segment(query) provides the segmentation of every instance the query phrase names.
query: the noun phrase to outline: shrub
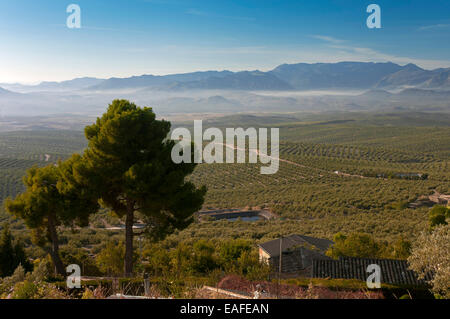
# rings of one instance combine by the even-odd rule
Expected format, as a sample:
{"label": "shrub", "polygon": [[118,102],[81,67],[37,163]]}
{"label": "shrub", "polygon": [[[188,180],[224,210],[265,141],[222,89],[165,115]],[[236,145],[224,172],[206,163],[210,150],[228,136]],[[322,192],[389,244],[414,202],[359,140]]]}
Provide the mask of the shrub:
{"label": "shrub", "polygon": [[216,259],[214,256],[215,249],[213,245],[204,240],[200,240],[194,244],[193,249],[192,263],[191,264],[192,268],[195,273],[200,273],[204,274],[209,272],[218,267],[218,262],[217,264]]}
{"label": "shrub", "polygon": [[125,248],[122,242],[120,242],[117,244],[113,242],[109,242],[106,246],[98,255],[96,259],[96,263],[99,269],[106,274],[111,275],[119,275],[123,273],[124,269]]}
{"label": "shrub", "polygon": [[425,232],[422,233],[414,244],[411,255],[408,259],[410,266],[415,272],[419,274],[419,278],[423,278],[427,273],[431,273],[435,276],[431,282],[433,292],[446,298],[450,298],[450,251],[449,247],[450,237],[450,225],[438,225],[431,233]]}
{"label": "shrub", "polygon": [[331,257],[336,258],[343,256],[353,257],[368,258],[379,258],[382,253],[382,248],[380,244],[375,241],[372,237],[366,234],[357,233],[353,233],[347,236],[341,233],[339,233],[334,236],[334,240],[335,244],[327,251],[327,255]]}
{"label": "shrub", "polygon": [[430,210],[429,215],[429,221],[430,227],[431,229],[438,225],[443,225],[447,224],[447,223],[446,219],[450,217],[450,209],[443,206],[435,206]]}
{"label": "shrub", "polygon": [[36,284],[27,280],[26,281],[18,283],[15,285],[14,290],[11,296],[12,299],[36,299],[38,291],[38,288]]}

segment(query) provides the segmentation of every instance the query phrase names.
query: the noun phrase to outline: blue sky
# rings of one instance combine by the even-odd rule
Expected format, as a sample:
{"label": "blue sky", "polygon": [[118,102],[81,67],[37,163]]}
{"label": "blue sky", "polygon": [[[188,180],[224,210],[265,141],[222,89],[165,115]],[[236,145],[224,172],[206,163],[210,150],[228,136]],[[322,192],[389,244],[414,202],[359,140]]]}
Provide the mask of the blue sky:
{"label": "blue sky", "polygon": [[[286,1],[220,0],[197,1],[191,0],[68,0],[9,0],[0,2],[0,82],[36,82],[46,80],[63,80],[83,76],[108,77],[122,77],[134,75],[179,73],[200,70],[269,70],[282,63],[356,61],[392,61],[400,64],[415,63],[424,68],[450,67],[450,0],[391,0],[387,1],[375,0],[308,0]],[[366,8],[371,2],[381,6],[382,29],[368,29],[366,25]],[[82,29],[69,29],[66,25],[66,7],[73,2],[81,7]]]}

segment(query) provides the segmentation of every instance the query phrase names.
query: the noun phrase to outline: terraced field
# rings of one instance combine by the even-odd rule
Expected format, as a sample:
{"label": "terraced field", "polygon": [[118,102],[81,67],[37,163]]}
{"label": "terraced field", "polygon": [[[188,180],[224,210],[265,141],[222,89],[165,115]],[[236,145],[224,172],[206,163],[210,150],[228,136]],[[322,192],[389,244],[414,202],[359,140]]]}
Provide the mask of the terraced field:
{"label": "terraced field", "polygon": [[34,165],[43,166],[56,162],[60,159],[65,158],[74,152],[81,151],[84,147],[85,143],[81,132],[59,131],[35,131],[31,132],[23,132],[1,133],[0,136],[0,203],[9,196],[13,197],[23,190],[22,177],[25,173],[26,169]]}
{"label": "terraced field", "polygon": [[54,161],[65,157],[73,152],[77,152],[83,149],[86,145],[83,133],[76,131],[59,131],[34,131],[3,133],[0,134],[0,158],[9,158],[30,160],[41,161],[45,161],[47,155],[49,155],[49,160]]}
{"label": "terraced field", "polygon": [[[271,126],[280,127],[281,142],[280,149],[280,167],[278,173],[273,175],[260,175],[260,164],[200,164],[190,178],[195,184],[208,186],[205,208],[224,208],[267,207],[282,218],[276,221],[247,223],[220,221],[194,224],[177,236],[189,238],[230,237],[269,238],[294,232],[329,237],[339,231],[363,231],[390,240],[401,234],[409,238],[426,227],[427,208],[409,209],[406,204],[413,201],[422,195],[430,194],[437,190],[442,193],[450,193],[450,128],[446,121],[432,121],[428,117],[421,126],[418,118],[414,120],[415,126],[405,125],[404,118],[390,119],[366,116],[352,121],[302,122],[280,122]],[[8,196],[13,196],[22,190],[21,177],[27,168],[33,165],[47,165],[83,149],[85,142],[82,132],[61,131],[0,133],[0,201]],[[405,174],[409,173],[427,174],[427,179],[410,180],[399,178],[377,178],[377,174]],[[246,122],[239,123],[239,117],[233,117],[235,127],[247,127]],[[216,127],[227,127],[226,121],[215,120]],[[267,126],[267,121],[262,121],[261,126]],[[252,123],[256,128],[258,123]]]}

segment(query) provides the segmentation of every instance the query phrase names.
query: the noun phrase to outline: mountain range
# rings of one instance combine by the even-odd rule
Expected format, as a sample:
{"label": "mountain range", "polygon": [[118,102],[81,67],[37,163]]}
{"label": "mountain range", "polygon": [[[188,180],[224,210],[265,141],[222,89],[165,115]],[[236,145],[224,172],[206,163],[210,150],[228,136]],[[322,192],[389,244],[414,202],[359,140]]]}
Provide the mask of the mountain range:
{"label": "mountain range", "polygon": [[309,64],[305,63],[291,64],[283,64],[268,72],[257,71],[243,71],[239,72],[223,71],[209,71],[167,75],[163,76],[149,75],[136,76],[125,78],[116,78],[102,79],[85,77],[61,82],[43,82],[35,86],[15,84],[0,84],[0,87],[13,91],[25,93],[31,92],[60,91],[99,91],[149,89],[171,91],[190,90],[194,89],[205,90],[213,89],[224,90],[248,90],[252,91],[261,90],[276,91],[299,90],[359,89],[400,89],[412,87],[426,89],[450,89],[450,68],[444,68],[432,70],[425,70],[413,64],[408,64],[404,66],[389,62],[384,63],[362,62],[341,62],[337,63],[321,63]]}
{"label": "mountain range", "polygon": [[134,101],[138,105],[152,106],[160,116],[178,114],[195,113],[278,112],[333,111],[395,110],[434,111],[450,111],[450,69],[425,70],[413,64],[401,65],[389,63],[339,62],[341,63],[291,64],[283,64],[270,71],[205,71],[161,76],[155,75],[144,75],[125,78],[115,78],[103,79],[88,77],[59,82],[43,82],[37,85],[0,84],[0,115],[5,116],[40,116],[68,114],[78,116],[96,116],[104,111],[105,106],[114,99],[121,98]]}

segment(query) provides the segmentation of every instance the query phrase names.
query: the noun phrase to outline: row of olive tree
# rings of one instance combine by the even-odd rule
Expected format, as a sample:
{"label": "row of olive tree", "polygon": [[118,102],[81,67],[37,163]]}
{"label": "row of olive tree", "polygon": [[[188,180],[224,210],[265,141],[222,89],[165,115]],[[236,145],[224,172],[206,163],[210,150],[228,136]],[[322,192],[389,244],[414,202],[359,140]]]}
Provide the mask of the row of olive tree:
{"label": "row of olive tree", "polygon": [[46,249],[51,256],[57,272],[62,275],[66,273],[59,254],[58,226],[87,226],[91,215],[97,212],[100,205],[109,209],[118,216],[125,218],[125,276],[131,276],[133,271],[133,226],[137,213],[141,216],[147,225],[147,233],[154,238],[160,239],[177,229],[183,229],[193,221],[193,213],[202,207],[206,188],[196,188],[194,184],[185,181],[185,177],[193,172],[196,163],[185,163],[175,164],[171,158],[171,151],[176,142],[167,138],[171,127],[170,122],[157,119],[152,109],[147,107],[141,108],[126,100],[114,100],[102,117],[97,119],[96,123],[85,128],[85,134],[89,145],[82,155],[74,154],[69,160],[42,168],[34,167],[29,169],[24,179],[26,191],[15,199],[6,201],[6,210],[25,221],[26,225],[32,230],[34,242]]}

